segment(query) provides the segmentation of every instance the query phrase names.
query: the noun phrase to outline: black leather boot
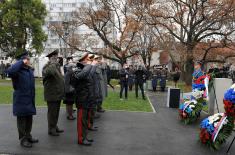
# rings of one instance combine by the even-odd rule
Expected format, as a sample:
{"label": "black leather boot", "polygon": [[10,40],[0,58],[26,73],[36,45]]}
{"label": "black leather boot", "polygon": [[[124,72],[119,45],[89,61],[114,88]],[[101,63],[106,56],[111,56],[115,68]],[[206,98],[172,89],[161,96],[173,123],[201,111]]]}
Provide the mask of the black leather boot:
{"label": "black leather boot", "polygon": [[30,138],[27,140],[31,143],[38,143],[39,141],[39,140],[31,137],[32,138]]}
{"label": "black leather boot", "polygon": [[22,138],[20,143],[22,147],[28,148],[32,148],[32,143],[29,142],[27,138]]}

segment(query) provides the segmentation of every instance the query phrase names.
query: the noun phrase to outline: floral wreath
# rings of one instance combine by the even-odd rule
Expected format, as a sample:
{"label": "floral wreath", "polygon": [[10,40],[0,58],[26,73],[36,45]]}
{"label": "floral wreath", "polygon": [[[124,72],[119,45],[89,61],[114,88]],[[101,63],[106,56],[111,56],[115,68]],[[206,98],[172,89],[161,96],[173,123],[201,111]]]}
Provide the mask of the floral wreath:
{"label": "floral wreath", "polygon": [[207,146],[217,150],[217,148],[218,150],[221,146],[231,134],[233,130],[234,126],[235,114],[235,84],[229,89],[228,89],[224,95],[224,99],[223,101],[224,103],[225,113],[221,113],[215,114],[212,116],[210,116],[202,121],[201,125],[200,136],[200,141]]}
{"label": "floral wreath", "polygon": [[200,116],[200,114],[204,105],[207,103],[208,97],[208,89],[210,76],[206,75],[202,75],[204,76],[200,76],[195,82],[192,87],[193,87],[192,95],[188,99],[184,99],[181,103],[179,107],[179,114],[181,121],[182,121],[186,124],[189,124],[195,122]]}

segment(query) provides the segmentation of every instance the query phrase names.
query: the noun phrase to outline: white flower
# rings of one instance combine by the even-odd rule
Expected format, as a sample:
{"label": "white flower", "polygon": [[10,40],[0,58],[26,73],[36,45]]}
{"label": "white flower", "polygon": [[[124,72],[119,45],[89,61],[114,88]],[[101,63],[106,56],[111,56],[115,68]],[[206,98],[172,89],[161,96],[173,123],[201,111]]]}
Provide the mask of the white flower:
{"label": "white flower", "polygon": [[209,120],[209,124],[213,124],[214,123],[213,120],[209,119],[207,120]]}
{"label": "white flower", "polygon": [[[224,113],[219,113],[215,114],[211,116],[208,117],[209,122],[213,122],[214,122],[218,120],[222,117]],[[212,123],[210,123],[210,124],[211,124]]]}
{"label": "white flower", "polygon": [[205,91],[200,91],[196,89],[192,92],[192,96],[196,98],[197,99],[201,98],[203,96],[204,92]]}
{"label": "white flower", "polygon": [[190,105],[188,106],[192,109],[195,108],[195,105]]}
{"label": "white flower", "polygon": [[235,84],[234,84],[229,88],[234,89],[235,89]]}
{"label": "white flower", "polygon": [[197,101],[195,100],[190,101],[195,105],[197,104]]}

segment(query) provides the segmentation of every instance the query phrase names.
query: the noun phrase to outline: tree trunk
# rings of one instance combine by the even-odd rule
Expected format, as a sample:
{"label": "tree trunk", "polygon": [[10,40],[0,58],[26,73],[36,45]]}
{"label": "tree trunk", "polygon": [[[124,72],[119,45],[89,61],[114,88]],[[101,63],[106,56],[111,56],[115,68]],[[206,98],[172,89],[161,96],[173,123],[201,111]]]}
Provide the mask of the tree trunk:
{"label": "tree trunk", "polygon": [[126,58],[124,57],[125,58],[121,58],[120,61],[121,66],[123,67],[124,64],[126,64]]}
{"label": "tree trunk", "polygon": [[145,66],[147,65],[147,62],[146,57],[143,57],[143,61]]}
{"label": "tree trunk", "polygon": [[148,58],[148,66],[152,65],[151,64],[151,55],[149,55]]}
{"label": "tree trunk", "polygon": [[187,50],[187,56],[186,54],[187,58],[185,64],[183,76],[183,80],[184,80],[187,86],[192,85],[192,76],[194,69],[193,54],[193,47],[191,46],[189,46]]}
{"label": "tree trunk", "polygon": [[185,71],[183,72],[185,72],[184,76],[186,76],[184,78],[186,85],[192,85],[192,76],[194,68],[194,66],[193,59],[190,59],[186,60],[186,65],[185,63],[186,67],[185,65]]}

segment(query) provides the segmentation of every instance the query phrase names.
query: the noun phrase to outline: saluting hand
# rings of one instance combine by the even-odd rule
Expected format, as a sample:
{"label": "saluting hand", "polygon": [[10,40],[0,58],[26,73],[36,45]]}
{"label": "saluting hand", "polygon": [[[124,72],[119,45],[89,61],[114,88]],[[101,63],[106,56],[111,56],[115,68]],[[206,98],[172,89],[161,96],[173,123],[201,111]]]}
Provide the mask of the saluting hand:
{"label": "saluting hand", "polygon": [[98,62],[95,60],[93,60],[92,63],[92,65],[96,65]]}
{"label": "saluting hand", "polygon": [[30,62],[29,58],[25,58],[24,60],[23,58],[23,62],[26,66],[30,66]]}

